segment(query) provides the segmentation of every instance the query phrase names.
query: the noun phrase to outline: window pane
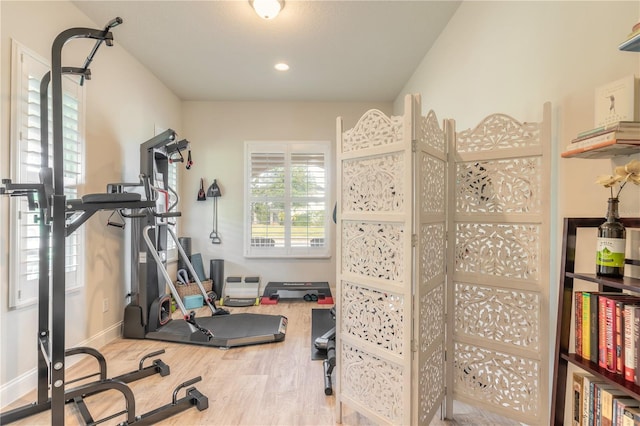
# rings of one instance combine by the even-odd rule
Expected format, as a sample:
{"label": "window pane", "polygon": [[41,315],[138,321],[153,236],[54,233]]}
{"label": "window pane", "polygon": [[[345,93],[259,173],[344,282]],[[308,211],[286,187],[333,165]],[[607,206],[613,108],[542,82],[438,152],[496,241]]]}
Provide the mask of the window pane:
{"label": "window pane", "polygon": [[316,154],[292,154],[291,159],[291,189],[292,197],[324,197],[326,183],[325,179],[324,160],[324,153]]}
{"label": "window pane", "polygon": [[280,202],[255,202],[251,204],[252,223],[251,230],[251,245],[255,247],[284,247],[285,230],[284,225],[284,203]]}
{"label": "window pane", "polygon": [[285,175],[284,162],[285,158],[284,153],[252,153],[251,158],[251,181],[250,196],[254,198],[259,198],[282,197],[285,195]]}
{"label": "window pane", "polygon": [[[17,114],[12,116],[12,124],[17,130],[14,140],[16,171],[13,177],[16,183],[34,183],[40,181],[41,156],[40,107],[40,81],[49,68],[44,61],[27,51],[19,45],[15,51],[22,60],[15,62],[20,64],[20,71],[11,80],[17,91]],[[17,232],[12,240],[11,297],[11,305],[16,306],[33,301],[37,296],[37,284],[39,272],[39,265],[41,261],[50,263],[51,253],[51,244],[49,248],[49,255],[44,259],[39,258],[40,232],[38,221],[39,211],[29,211],[26,197],[19,197],[13,205],[12,219],[17,226]],[[78,198],[77,185],[82,182],[84,155],[81,115],[82,111],[82,89],[79,85],[77,79],[63,77],[63,170],[65,189],[65,195],[69,198]],[[66,288],[71,288],[82,284],[84,280],[80,276],[83,251],[82,246],[82,230],[77,230],[74,234],[66,239],[65,268],[67,272]],[[48,100],[49,116],[49,164],[53,163],[51,97],[51,92]]]}
{"label": "window pane", "polygon": [[304,203],[292,202],[292,210],[291,243],[292,247],[323,247],[325,239],[325,213],[326,206],[324,202]]}

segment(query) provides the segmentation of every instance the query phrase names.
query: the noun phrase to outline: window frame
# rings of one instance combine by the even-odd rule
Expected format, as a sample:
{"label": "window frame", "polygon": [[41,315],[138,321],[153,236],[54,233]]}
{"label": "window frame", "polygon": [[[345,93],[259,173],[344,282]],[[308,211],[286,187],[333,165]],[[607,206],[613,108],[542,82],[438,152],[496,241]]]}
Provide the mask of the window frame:
{"label": "window frame", "polygon": [[[25,168],[35,167],[35,162],[29,162],[26,158],[24,146],[40,142],[40,133],[36,136],[28,136],[29,120],[37,120],[37,131],[40,132],[40,115],[39,82],[50,68],[49,62],[16,40],[12,38],[11,115],[10,119],[11,173],[12,181],[16,183],[28,183],[32,181],[24,178]],[[9,307],[14,309],[26,307],[38,302],[38,273],[29,273],[30,279],[21,273],[31,261],[21,256],[26,248],[27,231],[24,227],[23,217],[38,216],[37,212],[32,213],[27,210],[25,197],[18,197],[11,202],[9,218],[10,222],[9,285]],[[86,175],[86,144],[85,140],[86,94],[84,87],[80,86],[78,77],[63,76],[63,99],[71,93],[77,103],[77,135],[78,141],[74,148],[79,154],[79,160],[74,162],[80,170],[73,178],[75,182],[72,186],[75,190],[84,183]],[[65,259],[72,253],[73,261],[65,264],[66,276],[66,293],[82,289],[85,283],[84,256],[86,245],[84,229],[78,229],[69,237],[76,242],[71,244],[67,243]],[[29,74],[38,82],[37,105],[29,101],[29,93],[34,91],[29,89]],[[52,119],[51,106],[49,102],[49,144],[50,164],[52,161]]]}
{"label": "window frame", "polygon": [[[244,170],[244,224],[243,249],[245,258],[330,258],[332,254],[331,220],[332,214],[331,202],[332,198],[331,147],[331,141],[245,141],[244,152],[245,165]],[[321,198],[325,205],[325,211],[323,224],[324,232],[324,244],[320,246],[312,245],[301,247],[292,247],[291,227],[291,205],[297,198],[290,195],[290,185],[285,188],[285,195],[282,202],[285,206],[286,215],[284,235],[285,243],[283,248],[272,244],[267,244],[256,246],[251,244],[252,238],[252,203],[254,199],[251,195],[252,153],[262,154],[271,153],[284,153],[284,164],[287,171],[292,155],[298,154],[324,154],[324,180],[325,184],[324,193]],[[290,174],[284,178],[288,184],[290,181]]]}

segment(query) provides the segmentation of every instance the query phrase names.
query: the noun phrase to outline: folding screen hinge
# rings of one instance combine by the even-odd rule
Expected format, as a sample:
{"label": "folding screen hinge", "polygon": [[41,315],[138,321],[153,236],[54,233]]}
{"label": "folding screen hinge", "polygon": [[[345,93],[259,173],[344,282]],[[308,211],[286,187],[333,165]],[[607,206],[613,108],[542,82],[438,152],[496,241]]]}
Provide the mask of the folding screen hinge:
{"label": "folding screen hinge", "polygon": [[411,245],[412,247],[416,247],[417,245],[417,236],[416,234],[412,234],[411,239]]}
{"label": "folding screen hinge", "polygon": [[418,350],[418,345],[416,339],[412,339],[411,342],[411,351],[413,352],[417,352]]}
{"label": "folding screen hinge", "polygon": [[411,142],[411,149],[413,153],[417,152],[417,140],[413,139]]}

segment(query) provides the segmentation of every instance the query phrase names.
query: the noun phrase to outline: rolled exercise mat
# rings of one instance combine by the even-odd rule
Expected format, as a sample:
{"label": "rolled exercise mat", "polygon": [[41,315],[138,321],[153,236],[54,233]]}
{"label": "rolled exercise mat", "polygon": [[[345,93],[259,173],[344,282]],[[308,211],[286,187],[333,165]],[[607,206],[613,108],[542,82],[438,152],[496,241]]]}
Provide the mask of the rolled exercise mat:
{"label": "rolled exercise mat", "polygon": [[210,262],[210,278],[213,282],[212,288],[220,300],[222,298],[222,294],[224,282],[224,259],[212,259]]}
{"label": "rolled exercise mat", "polygon": [[[189,258],[191,257],[191,237],[180,237],[179,236],[178,241],[180,245],[184,251],[188,259]],[[178,256],[178,263],[177,268],[178,270],[183,269],[189,271],[181,256]]]}

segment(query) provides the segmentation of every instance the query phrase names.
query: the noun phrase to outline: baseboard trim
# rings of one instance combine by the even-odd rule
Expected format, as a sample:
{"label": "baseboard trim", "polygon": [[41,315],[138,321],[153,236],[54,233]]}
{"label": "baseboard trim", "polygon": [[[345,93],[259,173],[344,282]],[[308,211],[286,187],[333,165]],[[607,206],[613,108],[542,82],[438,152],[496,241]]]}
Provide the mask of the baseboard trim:
{"label": "baseboard trim", "polygon": [[[7,383],[0,386],[0,406],[3,408],[21,398],[25,395],[35,390],[37,385],[37,367],[34,368],[13,379]],[[112,341],[122,336],[122,320],[86,340],[75,345],[76,347],[85,346],[96,348],[100,348]],[[67,369],[82,360],[83,356],[72,356],[67,362]]]}

